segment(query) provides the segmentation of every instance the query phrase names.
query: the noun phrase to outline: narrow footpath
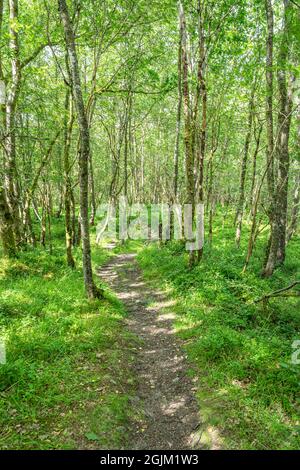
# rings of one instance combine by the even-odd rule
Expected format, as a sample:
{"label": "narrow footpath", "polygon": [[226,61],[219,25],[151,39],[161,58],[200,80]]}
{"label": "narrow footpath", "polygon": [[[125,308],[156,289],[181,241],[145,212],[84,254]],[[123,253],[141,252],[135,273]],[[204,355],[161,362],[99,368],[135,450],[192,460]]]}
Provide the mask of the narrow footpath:
{"label": "narrow footpath", "polygon": [[137,388],[136,405],[141,411],[142,421],[134,425],[127,445],[128,449],[145,449],[150,450],[173,449],[187,449],[201,448],[199,435],[200,421],[198,405],[194,394],[196,389],[192,380],[188,375],[188,364],[182,346],[182,342],[175,333],[173,326],[175,314],[165,311],[168,301],[163,293],[150,286],[143,280],[142,273],[135,259],[135,254],[119,254],[111,259],[97,271],[101,278],[110,285],[118,297],[124,304],[128,314],[126,321],[128,330],[133,333],[140,339],[141,343],[136,355],[134,366],[138,384]]}

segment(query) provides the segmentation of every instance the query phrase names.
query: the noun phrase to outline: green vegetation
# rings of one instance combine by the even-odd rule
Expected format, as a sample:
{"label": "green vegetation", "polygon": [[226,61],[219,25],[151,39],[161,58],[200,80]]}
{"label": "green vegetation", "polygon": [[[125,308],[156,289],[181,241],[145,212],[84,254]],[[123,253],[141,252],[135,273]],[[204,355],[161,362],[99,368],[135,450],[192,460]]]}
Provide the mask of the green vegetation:
{"label": "green vegetation", "polygon": [[152,244],[140,252],[139,261],[145,275],[157,285],[163,284],[176,304],[171,307],[178,315],[176,325],[178,333],[185,341],[187,351],[195,374],[199,377],[198,392],[200,412],[207,425],[219,430],[224,447],[234,449],[298,449],[300,444],[299,423],[299,393],[300,373],[299,366],[291,366],[292,343],[300,334],[299,300],[291,298],[273,299],[266,305],[253,303],[255,299],[294,280],[299,272],[300,246],[297,237],[288,246],[288,260],[284,268],[277,271],[271,279],[263,279],[259,276],[265,241],[265,236],[259,242],[249,270],[242,274],[246,244],[241,245],[241,251],[234,249],[232,220],[229,216],[228,221],[223,230],[221,219],[216,219],[213,248],[206,247],[203,263],[187,271],[187,255],[182,244],[173,242],[163,246]]}
{"label": "green vegetation", "polygon": [[[120,448],[126,438],[129,420],[135,413],[131,399],[134,394],[135,378],[128,368],[132,358],[135,339],[128,334],[121,323],[125,313],[122,305],[106,287],[106,299],[89,301],[85,297],[78,248],[74,253],[78,269],[66,268],[61,219],[53,219],[54,255],[41,248],[29,249],[20,253],[16,260],[1,259],[0,335],[6,338],[8,364],[0,366],[0,449]],[[289,243],[287,263],[269,279],[259,277],[266,236],[259,240],[248,271],[242,274],[247,236],[239,251],[234,248],[231,214],[224,227],[219,217],[215,219],[213,247],[206,246],[202,263],[192,269],[188,269],[188,257],[182,242],[143,244],[130,240],[114,249],[114,253],[139,252],[138,260],[147,279],[163,286],[174,303],[170,308],[177,313],[176,327],[179,335],[184,339],[191,366],[191,373],[198,377],[197,393],[201,417],[207,426],[208,446],[211,429],[217,429],[224,448],[249,449],[298,449],[300,444],[299,425],[299,367],[290,365],[292,341],[300,335],[299,300],[295,298],[272,299],[266,304],[253,302],[259,297],[293,281],[299,271],[300,248],[298,237]],[[97,267],[109,258],[106,250],[93,247],[93,261]]]}
{"label": "green vegetation", "polygon": [[[197,382],[201,415],[208,427],[204,436],[208,448],[211,435],[218,435],[223,447],[242,449],[299,449],[300,405],[299,401],[300,365],[291,360],[294,341],[300,341],[299,213],[300,203],[300,0],[0,0],[0,348],[4,337],[8,360],[0,366],[0,449],[123,448],[133,434],[142,447],[194,445],[194,434],[188,418],[181,420],[182,404],[198,419],[192,379],[187,377],[185,360],[180,371],[172,366],[181,351],[179,338],[174,335],[166,345],[157,332],[173,332],[170,315],[165,329],[148,327],[154,317],[144,317],[151,311],[161,321],[158,309],[150,307],[137,264],[127,252],[139,252],[139,260],[147,278],[164,285],[175,304],[177,333],[183,338]],[[100,280],[96,270],[113,255],[119,255],[103,275],[116,292]],[[95,245],[104,233],[108,241],[118,239],[120,245],[109,251]],[[175,241],[178,221],[183,239],[189,243],[200,242],[187,252],[184,241]],[[163,419],[168,412],[177,425],[168,435]],[[128,236],[141,230],[143,241],[127,241]],[[142,427],[144,414],[158,425]],[[150,231],[148,213],[157,224],[157,233]],[[147,339],[136,349],[134,333]],[[133,320],[124,327],[125,305]],[[171,207],[178,204],[177,217],[169,218]],[[175,398],[176,384],[182,388]],[[157,428],[165,440],[156,437]],[[206,230],[204,248],[200,243]],[[158,372],[167,372],[165,381]],[[157,396],[169,402],[162,405]],[[125,222],[132,224],[126,233]],[[161,294],[153,291],[153,300]]]}
{"label": "green vegetation", "polygon": [[[40,248],[23,252],[14,260],[1,259],[0,293],[0,336],[6,337],[7,363],[0,366],[0,449],[6,449],[117,448],[124,439],[124,433],[130,412],[130,395],[133,390],[133,378],[128,368],[131,358],[128,348],[133,340],[120,325],[125,314],[123,306],[108,292],[105,300],[88,301],[85,297],[81,269],[72,270],[65,265],[63,227],[60,219],[54,225],[54,254],[50,255],[48,251]],[[98,267],[108,256],[97,247],[92,258]],[[78,249],[76,255],[78,266],[80,254]]]}

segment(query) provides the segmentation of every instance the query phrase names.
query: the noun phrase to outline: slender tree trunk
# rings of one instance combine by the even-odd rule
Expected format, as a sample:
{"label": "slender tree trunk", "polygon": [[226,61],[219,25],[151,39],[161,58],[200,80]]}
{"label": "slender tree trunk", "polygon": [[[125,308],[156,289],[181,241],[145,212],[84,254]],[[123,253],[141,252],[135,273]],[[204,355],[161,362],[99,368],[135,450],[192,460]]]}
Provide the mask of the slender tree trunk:
{"label": "slender tree trunk", "polygon": [[47,197],[48,203],[49,213],[52,218],[53,216],[53,202],[52,193],[52,189],[50,185],[51,184],[47,184],[47,189],[48,199]]}
{"label": "slender tree trunk", "polygon": [[70,167],[69,156],[71,141],[73,122],[74,118],[73,113],[72,103],[70,103],[70,93],[67,89],[65,101],[64,144],[63,160],[64,168],[65,188],[64,195],[65,217],[65,227],[66,249],[67,263],[69,267],[74,268],[75,264],[74,259],[72,253],[72,238],[73,234],[72,231],[71,208],[71,194],[72,188],[70,176]]}
{"label": "slender tree trunk", "polygon": [[[185,156],[186,166],[187,192],[187,204],[190,204],[192,208],[192,218],[191,222],[193,225],[194,217],[194,209],[195,199],[194,192],[195,188],[194,179],[194,162],[192,146],[191,118],[190,111],[189,85],[188,76],[188,66],[187,45],[186,22],[183,8],[181,2],[179,2],[179,14],[182,31],[182,65],[183,77],[182,81],[183,85],[184,131]],[[195,262],[195,253],[191,249],[189,256],[189,263],[191,267]]]}
{"label": "slender tree trunk", "polygon": [[[1,114],[0,119],[0,129],[1,133],[0,134],[1,140],[4,140],[6,122],[5,124],[5,120],[6,111],[5,104],[5,94],[6,82],[3,69],[2,56],[2,48],[0,48],[0,70],[1,92],[1,96],[3,93],[2,99],[0,105]],[[4,5],[4,0],[0,0],[0,37],[2,37],[3,13]]]}
{"label": "slender tree trunk", "polygon": [[296,178],[293,195],[293,199],[290,224],[288,228],[287,235],[287,243],[291,239],[296,232],[298,224],[298,220],[300,201],[300,171],[298,168],[298,172]]}
{"label": "slender tree trunk", "polygon": [[[198,74],[198,79],[200,87],[200,91],[202,100],[202,113],[200,134],[199,149],[199,165],[198,198],[198,202],[204,204],[204,166],[206,143],[207,112],[207,94],[205,74],[206,63],[205,44],[204,19],[204,7],[203,2],[200,0],[198,2],[199,28],[199,51]],[[198,250],[198,263],[201,259],[203,254],[203,247]]]}
{"label": "slender tree trunk", "polygon": [[278,127],[276,145],[275,149],[278,162],[278,178],[272,211],[271,222],[271,235],[267,259],[265,267],[262,273],[263,276],[271,276],[277,264],[283,264],[285,259],[287,212],[288,179],[289,165],[289,155],[288,146],[291,116],[292,103],[291,96],[291,86],[288,91],[286,75],[286,68],[288,56],[288,14],[289,0],[284,0],[284,23],[278,59],[278,72],[277,76],[279,93],[279,102]]}
{"label": "slender tree trunk", "polygon": [[254,82],[250,100],[249,105],[249,109],[247,131],[245,141],[242,163],[240,179],[239,197],[236,215],[235,219],[236,225],[236,236],[235,238],[237,247],[241,246],[240,245],[241,235],[243,216],[244,211],[245,193],[245,186],[247,166],[248,157],[251,138],[253,117],[254,100],[255,86],[255,82]]}
{"label": "slender tree trunk", "polygon": [[82,228],[81,222],[81,218],[79,213],[77,223],[76,240],[76,242],[75,242],[78,247],[81,243],[82,239],[82,235],[81,226]]}
{"label": "slender tree trunk", "polygon": [[89,168],[90,172],[89,173],[90,185],[91,205],[90,224],[91,226],[95,226],[96,208],[96,202],[95,191],[94,174],[93,163],[92,152],[90,152],[89,164]]}
{"label": "slender tree trunk", "polygon": [[193,162],[193,158],[191,138],[191,124],[189,92],[188,71],[187,45],[186,34],[186,26],[184,12],[182,6],[180,2],[180,15],[181,27],[183,32],[182,41],[182,52],[183,74],[183,92],[184,114],[184,138],[186,158],[187,191],[188,203],[194,204],[194,183]]}
{"label": "slender tree trunk", "polygon": [[15,241],[13,221],[7,202],[4,188],[0,188],[0,236],[2,244],[4,256],[13,257],[16,255],[16,246]]}
{"label": "slender tree trunk", "polygon": [[141,191],[140,202],[144,202],[145,197],[144,190],[144,183],[145,177],[144,179],[145,169],[145,156],[144,145],[145,137],[144,130],[142,130],[141,152],[141,164],[140,162],[141,168]]}
{"label": "slender tree trunk", "polygon": [[[279,170],[278,175],[279,179],[278,183],[277,200],[278,208],[280,208],[280,214],[278,210],[278,218],[279,240],[277,252],[277,264],[281,265],[285,262],[286,248],[287,220],[288,214],[288,194],[289,172],[290,163],[289,152],[289,139],[292,108],[292,103],[293,77],[290,78],[290,82],[288,88],[286,85],[286,81],[279,72],[278,82],[279,80],[280,99],[282,106],[281,110],[282,122],[282,133],[280,137],[279,160]],[[286,46],[288,49],[288,44]]]}
{"label": "slender tree trunk", "polygon": [[268,167],[267,167],[264,172],[260,182],[257,188],[257,190],[254,199],[252,210],[252,222],[250,234],[248,242],[247,256],[246,257],[245,264],[243,269],[243,273],[246,270],[252,255],[253,250],[256,238],[257,238],[257,226],[259,225],[257,222],[257,218],[258,208],[261,192],[266,175],[267,175]]}
{"label": "slender tree trunk", "polygon": [[[96,210],[97,210],[96,204],[95,187],[94,174],[93,155],[91,150],[90,148],[89,157],[89,175],[90,197],[90,225],[93,226],[95,225]],[[90,111],[89,116],[88,122],[89,128],[90,129],[92,123],[93,113],[95,105],[95,101],[93,100]]]}
{"label": "slender tree trunk", "polygon": [[124,195],[126,199],[128,196],[128,157],[129,141],[128,137],[129,129],[129,118],[131,111],[131,100],[130,91],[126,101],[125,113],[124,124]]}
{"label": "slender tree trunk", "polygon": [[14,227],[14,231],[17,244],[21,243],[22,235],[22,226],[20,210],[20,192],[16,161],[16,107],[20,89],[21,71],[19,56],[18,23],[18,0],[9,0],[10,28],[10,41],[11,63],[11,85],[8,92],[6,103],[6,128],[5,151],[5,182],[7,198],[7,202],[12,215]]}
{"label": "slender tree trunk", "polygon": [[33,197],[32,202],[32,206],[36,219],[36,220],[40,222],[41,220],[41,218],[39,214],[38,207],[36,200]]}
{"label": "slender tree trunk", "polygon": [[80,136],[79,171],[80,185],[80,215],[83,257],[83,271],[86,294],[90,298],[100,297],[102,293],[96,286],[93,279],[89,228],[88,207],[88,168],[90,149],[90,145],[89,128],[82,93],[80,75],[75,44],[75,40],[66,0],[58,0],[60,14],[65,34],[66,45],[68,54],[72,87],[77,113]]}
{"label": "slender tree trunk", "polygon": [[63,211],[64,195],[63,188],[62,188],[60,183],[58,189],[59,193],[59,197],[57,210],[55,214],[56,219],[61,217],[62,209]]}
{"label": "slender tree trunk", "polygon": [[287,243],[295,233],[297,229],[299,213],[300,201],[300,96],[299,94],[296,101],[297,109],[297,116],[296,114],[297,122],[297,155],[298,159],[296,162],[296,174],[294,187],[293,194],[293,199],[291,213],[291,217],[290,222],[287,233]]}
{"label": "slender tree trunk", "polygon": [[49,251],[50,256],[53,253],[52,236],[51,219],[53,215],[52,213],[51,198],[51,192],[50,185],[49,182],[46,186],[46,217],[48,228]]}
{"label": "slender tree trunk", "polygon": [[72,186],[70,189],[71,213],[71,217],[72,233],[72,245],[74,246],[78,246],[80,243],[80,237],[77,237],[76,228],[76,221],[77,223],[76,214],[76,207],[74,194]]}
{"label": "slender tree trunk", "polygon": [[212,245],[213,231],[213,214],[214,208],[213,187],[213,152],[212,150],[211,155],[211,156],[208,167],[209,179],[208,187],[207,204],[207,209],[209,204],[209,224],[208,222],[209,230],[209,235],[208,240],[209,238],[209,244]]}
{"label": "slender tree trunk", "polygon": [[45,180],[43,177],[43,185],[42,204],[42,208],[41,223],[40,242],[41,244],[45,249],[46,245],[46,240],[47,220],[47,211],[46,192],[46,187]]}
{"label": "slender tree trunk", "polygon": [[[2,36],[2,28],[3,20],[3,16],[4,0],[0,0],[0,33]],[[2,52],[0,48],[0,80],[4,80],[3,68],[2,61]],[[1,104],[2,106],[2,103]]]}
{"label": "slender tree trunk", "polygon": [[182,97],[182,39],[183,35],[182,22],[179,17],[179,33],[178,56],[178,62],[177,66],[178,72],[178,100],[177,105],[176,128],[175,135],[174,158],[174,198],[175,202],[177,201],[178,191],[178,180],[179,158],[179,149],[180,135],[181,119]]}
{"label": "slender tree trunk", "polygon": [[274,14],[271,0],[265,0],[265,7],[267,22],[267,30],[268,32],[266,44],[266,118],[267,140],[267,150],[266,152],[267,168],[268,202],[268,215],[271,229],[266,249],[264,265],[264,270],[268,261],[269,254],[272,241],[273,227],[276,222],[274,221],[275,213],[275,188],[274,165],[274,136],[273,113],[273,50],[274,28]]}
{"label": "slender tree trunk", "polygon": [[[0,237],[2,244],[3,252],[5,256],[12,257],[16,256],[16,246],[14,230],[14,222],[7,200],[6,192],[5,191],[5,187],[1,185],[0,190]],[[5,129],[6,124],[5,120],[6,112],[5,105],[2,101],[0,104],[3,117],[1,114],[1,134],[0,136],[2,140]],[[4,4],[3,0],[0,0],[0,36],[2,33],[3,11]],[[2,60],[2,52],[0,47],[0,80],[5,83],[3,71]]]}
{"label": "slender tree trunk", "polygon": [[243,268],[243,272],[245,272],[247,268],[253,252],[254,246],[255,248],[255,243],[259,233],[259,228],[261,220],[257,221],[257,209],[258,208],[254,207],[253,212],[253,216],[250,234],[248,242],[247,253],[245,263]]}
{"label": "slender tree trunk", "polygon": [[32,200],[38,184],[38,181],[43,170],[50,157],[55,143],[61,131],[58,131],[53,139],[50,144],[47,150],[33,179],[31,186],[26,190],[25,194],[25,198],[23,219],[23,223],[26,237],[27,241],[35,245],[35,237],[32,224],[31,213],[30,214]]}
{"label": "slender tree trunk", "polygon": [[[183,33],[182,28],[182,23],[179,17],[179,30],[178,53],[177,65],[178,77],[177,82],[178,94],[176,124],[175,136],[174,153],[173,161],[174,163],[174,176],[173,191],[172,198],[175,203],[178,201],[178,184],[179,162],[179,150],[180,136],[181,120],[182,98],[182,37]],[[173,210],[170,215],[170,241],[174,236],[174,215]]]}
{"label": "slender tree trunk", "polygon": [[251,180],[250,199],[249,203],[250,207],[250,214],[253,215],[253,206],[255,194],[254,195],[256,179],[257,167],[257,156],[258,156],[261,137],[263,127],[260,123],[259,126],[257,136],[255,131],[254,130],[254,135],[256,143],[252,161],[252,175]]}
{"label": "slender tree trunk", "polygon": [[33,228],[31,213],[31,202],[32,198],[28,189],[25,194],[23,221],[27,243],[31,243],[34,247],[36,245],[36,241],[35,234]]}
{"label": "slender tree trunk", "polygon": [[274,17],[272,5],[272,0],[265,0],[265,6],[267,21],[267,28],[268,32],[266,46],[266,118],[267,140],[267,166],[268,164],[267,179],[270,202],[273,203],[274,185],[274,147],[273,114],[273,47],[274,25]]}

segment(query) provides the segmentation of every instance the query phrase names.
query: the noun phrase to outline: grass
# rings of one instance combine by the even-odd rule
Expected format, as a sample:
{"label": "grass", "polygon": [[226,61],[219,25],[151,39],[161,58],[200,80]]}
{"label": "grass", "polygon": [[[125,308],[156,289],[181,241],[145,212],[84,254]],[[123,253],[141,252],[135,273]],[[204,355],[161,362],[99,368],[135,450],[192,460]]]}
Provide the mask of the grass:
{"label": "grass", "polygon": [[[89,301],[85,298],[80,263],[80,250],[76,251],[77,270],[71,270],[65,265],[63,221],[53,221],[54,243],[53,256],[46,250],[38,248],[22,252],[16,261],[1,260],[0,271],[0,334],[5,340],[7,355],[7,363],[0,366],[0,449],[32,449],[121,448],[132,411],[130,404],[131,396],[134,391],[134,379],[128,367],[131,362],[130,346],[134,340],[124,329],[122,322],[125,312],[122,306],[108,290],[104,301]],[[103,249],[94,249],[93,260],[95,265],[101,265],[107,257]]]}
{"label": "grass", "polygon": [[[0,336],[4,337],[7,350],[7,363],[0,366],[0,449],[111,449],[124,447],[129,423],[135,413],[132,404],[135,391],[135,379],[130,368],[136,339],[128,334],[121,323],[127,313],[106,286],[106,300],[87,301],[84,294],[79,250],[75,252],[77,270],[70,270],[65,264],[63,220],[53,220],[54,254],[39,248],[22,252],[16,261],[0,260]],[[138,259],[146,277],[153,283],[163,285],[175,304],[177,332],[183,339],[195,375],[198,379],[198,394],[200,411],[205,427],[202,443],[209,448],[211,437],[217,432],[224,448],[237,449],[298,449],[300,445],[299,422],[299,400],[300,366],[291,366],[292,342],[300,337],[299,301],[295,299],[272,299],[267,305],[253,303],[255,299],[268,292],[286,285],[299,277],[300,243],[297,237],[289,243],[286,263],[270,280],[259,277],[267,234],[259,239],[248,270],[242,274],[248,230],[244,227],[241,249],[236,250],[231,220],[222,228],[222,220],[215,218],[213,247],[205,246],[202,263],[190,271],[187,266],[187,256],[182,243],[173,242],[163,246],[128,241],[114,249],[115,253],[139,251]],[[93,265],[101,265],[108,257],[106,250],[93,247]]]}
{"label": "grass", "polygon": [[198,266],[190,270],[187,266],[187,256],[182,243],[172,242],[162,247],[157,244],[148,245],[139,254],[138,259],[146,277],[154,283],[163,285],[175,303],[177,317],[176,326],[178,333],[185,341],[185,346],[191,362],[194,366],[194,372],[198,377],[198,394],[200,411],[207,430],[203,435],[209,447],[210,435],[217,431],[224,448],[237,449],[298,449],[300,445],[300,402],[299,398],[300,366],[291,364],[292,342],[300,337],[299,299],[273,299],[266,305],[252,302],[266,293],[287,285],[299,276],[300,245],[298,237],[292,240],[288,247],[285,267],[277,270],[271,279],[261,279],[260,274],[266,240],[266,235],[259,240],[248,270],[242,275],[248,231],[245,225],[241,249],[236,249],[234,242],[234,232],[231,219],[222,229],[222,222],[218,217],[215,221],[213,247],[205,246],[204,258]]}

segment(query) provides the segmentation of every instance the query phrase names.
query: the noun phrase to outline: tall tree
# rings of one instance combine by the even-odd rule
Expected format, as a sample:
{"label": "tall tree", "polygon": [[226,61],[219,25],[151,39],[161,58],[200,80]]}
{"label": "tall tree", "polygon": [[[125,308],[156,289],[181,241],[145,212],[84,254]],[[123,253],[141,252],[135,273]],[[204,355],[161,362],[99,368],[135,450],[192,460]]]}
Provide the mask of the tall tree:
{"label": "tall tree", "polygon": [[89,127],[82,93],[80,74],[75,43],[74,33],[67,5],[65,0],[58,0],[59,11],[64,30],[66,47],[68,55],[70,72],[70,78],[74,100],[76,106],[78,123],[80,135],[79,170],[80,200],[80,216],[82,244],[83,258],[82,256],[84,278],[86,293],[89,298],[101,297],[102,293],[96,286],[93,279],[89,226],[88,207],[88,171],[90,147]]}
{"label": "tall tree", "polygon": [[9,43],[11,58],[11,81],[7,95],[5,112],[6,116],[5,143],[5,181],[8,206],[11,212],[16,240],[17,244],[21,242],[22,234],[20,195],[20,191],[16,160],[16,110],[17,102],[20,90],[21,72],[21,68],[19,46],[18,23],[18,0],[9,0],[10,36],[10,43]]}
{"label": "tall tree", "polygon": [[235,220],[236,224],[236,235],[235,239],[238,247],[240,246],[241,235],[243,215],[244,211],[245,193],[245,185],[247,166],[249,150],[251,138],[254,109],[254,96],[255,92],[256,80],[254,81],[249,102],[248,119],[247,128],[244,147],[241,170],[240,179],[239,196],[238,203]]}
{"label": "tall tree", "polygon": [[273,58],[274,16],[272,4],[271,0],[265,0],[265,6],[267,21],[267,30],[266,53],[266,118],[267,140],[267,179],[270,202],[272,203],[274,192],[274,142],[273,119]]}
{"label": "tall tree", "polygon": [[[204,203],[204,165],[206,146],[207,120],[207,96],[206,79],[205,75],[206,67],[207,52],[205,48],[205,32],[204,23],[206,10],[204,0],[198,0],[198,45],[199,49],[198,68],[198,89],[201,95],[201,121],[200,134],[198,148],[198,155],[197,162],[200,167],[195,170],[199,176],[197,183],[198,183],[198,202],[202,204]],[[201,258],[203,253],[203,246],[198,251],[198,262]]]}
{"label": "tall tree", "polygon": [[176,203],[178,194],[178,181],[179,159],[179,152],[180,134],[181,120],[182,98],[182,49],[183,27],[183,23],[180,17],[180,9],[179,11],[179,29],[178,52],[177,67],[178,81],[177,85],[178,89],[178,100],[177,104],[176,125],[175,137],[174,154],[174,189],[173,187],[174,195],[174,199]]}
{"label": "tall tree", "polygon": [[289,32],[289,10],[290,4],[289,0],[283,0],[284,7],[282,36],[279,50],[277,66],[277,78],[279,94],[279,106],[277,132],[275,151],[278,162],[278,175],[271,218],[271,239],[270,246],[265,267],[262,274],[265,276],[271,276],[277,264],[283,264],[285,257],[287,214],[288,179],[289,173],[289,150],[288,146],[289,140],[292,104],[292,83],[287,84],[287,64],[289,52],[289,46],[288,42]]}
{"label": "tall tree", "polygon": [[74,121],[73,108],[72,103],[70,99],[70,92],[68,88],[66,92],[65,103],[64,135],[63,164],[64,162],[64,178],[65,182],[64,195],[65,217],[65,225],[66,247],[67,263],[71,268],[75,268],[75,263],[72,252],[73,236],[72,222],[71,213],[71,198],[72,188],[70,172],[70,158],[69,158],[72,134],[73,123]]}
{"label": "tall tree", "polygon": [[[186,203],[190,205],[191,209],[191,225],[193,225],[195,208],[195,192],[194,169],[194,159],[192,141],[192,129],[190,105],[189,77],[188,66],[187,35],[185,14],[181,2],[179,2],[179,11],[180,23],[182,31],[182,71],[183,77],[182,77],[184,113],[184,133],[185,155],[186,178],[187,182],[187,198]],[[189,256],[189,263],[192,267],[195,261],[195,254],[193,250],[191,250]]]}

